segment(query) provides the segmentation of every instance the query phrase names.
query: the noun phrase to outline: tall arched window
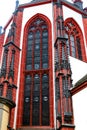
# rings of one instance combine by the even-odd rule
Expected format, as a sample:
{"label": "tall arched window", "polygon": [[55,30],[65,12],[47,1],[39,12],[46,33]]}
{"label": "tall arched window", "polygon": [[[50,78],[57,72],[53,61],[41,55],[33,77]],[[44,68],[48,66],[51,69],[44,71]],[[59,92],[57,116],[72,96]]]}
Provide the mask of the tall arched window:
{"label": "tall arched window", "polygon": [[68,54],[72,56],[81,60],[83,60],[82,53],[82,49],[81,44],[82,38],[80,29],[73,19],[69,19],[65,21],[65,30],[66,32],[65,37],[69,40],[67,40]]}
{"label": "tall arched window", "polygon": [[41,18],[37,18],[31,23],[28,29],[27,45],[26,50],[26,58],[25,71],[27,72],[25,77],[24,94],[24,98],[23,121],[23,125],[26,126],[48,126],[50,125],[50,121],[49,100],[49,58],[48,41],[49,38],[48,33],[48,26],[46,22],[42,19]]}

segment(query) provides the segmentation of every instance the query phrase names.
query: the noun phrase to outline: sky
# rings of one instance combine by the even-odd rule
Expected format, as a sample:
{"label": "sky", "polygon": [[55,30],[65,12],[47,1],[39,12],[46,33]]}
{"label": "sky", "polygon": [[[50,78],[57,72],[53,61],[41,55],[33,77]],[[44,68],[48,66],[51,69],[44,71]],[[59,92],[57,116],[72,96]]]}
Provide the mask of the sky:
{"label": "sky", "polygon": [[[5,25],[12,15],[13,11],[14,13],[15,8],[15,4],[16,0],[0,0],[0,26],[4,27]],[[22,4],[30,2],[32,0],[19,0],[19,4]],[[82,0],[83,2],[83,7],[87,7],[87,0]],[[73,0],[69,0],[67,1],[71,1]]]}

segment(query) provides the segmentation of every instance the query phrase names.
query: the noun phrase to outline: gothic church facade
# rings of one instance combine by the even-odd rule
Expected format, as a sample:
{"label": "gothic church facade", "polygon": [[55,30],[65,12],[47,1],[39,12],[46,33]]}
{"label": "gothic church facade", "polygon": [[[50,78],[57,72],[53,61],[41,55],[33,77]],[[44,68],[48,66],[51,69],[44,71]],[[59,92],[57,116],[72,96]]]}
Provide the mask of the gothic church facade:
{"label": "gothic church facade", "polygon": [[16,3],[16,7],[14,12],[12,16],[9,20],[4,28],[3,34],[1,31],[0,38],[0,69],[1,67],[0,76],[0,129],[3,130],[57,130],[75,130],[74,116],[73,112],[74,112],[72,100],[72,96],[75,92],[73,88],[72,75],[72,71],[70,62],[69,57],[72,57],[85,63],[87,63],[87,56],[86,58],[87,52],[86,48],[87,46],[87,8],[83,9],[82,2],[81,0],[76,0],[72,3],[65,0],[33,0],[30,2],[20,5],[19,5],[17,0]]}

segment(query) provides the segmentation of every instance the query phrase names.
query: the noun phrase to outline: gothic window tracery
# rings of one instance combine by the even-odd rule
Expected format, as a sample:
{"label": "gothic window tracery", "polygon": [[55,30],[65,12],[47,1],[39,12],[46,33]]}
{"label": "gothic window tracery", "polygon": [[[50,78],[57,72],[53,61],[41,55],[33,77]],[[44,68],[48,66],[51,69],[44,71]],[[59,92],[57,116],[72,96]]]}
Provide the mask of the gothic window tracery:
{"label": "gothic window tracery", "polygon": [[81,60],[83,59],[82,54],[81,42],[82,40],[81,41],[82,38],[79,27],[78,26],[72,19],[69,19],[65,21],[65,33],[66,31],[65,37],[68,39],[67,42],[68,54],[72,56]]}
{"label": "gothic window tracery", "polygon": [[48,32],[48,26],[46,22],[42,19],[41,18],[37,18],[31,23],[29,27],[28,34],[26,52],[26,60],[25,71],[27,71],[27,73],[25,77],[24,95],[24,102],[23,119],[23,125],[26,126],[49,126],[49,89],[49,59],[48,42],[49,37]]}

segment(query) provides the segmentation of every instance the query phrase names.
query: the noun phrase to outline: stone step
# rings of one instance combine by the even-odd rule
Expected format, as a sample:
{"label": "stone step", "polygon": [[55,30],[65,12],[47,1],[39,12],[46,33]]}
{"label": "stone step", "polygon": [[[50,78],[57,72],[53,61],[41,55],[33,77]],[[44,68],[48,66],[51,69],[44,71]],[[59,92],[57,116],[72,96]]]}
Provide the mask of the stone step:
{"label": "stone step", "polygon": [[49,128],[36,128],[26,127],[22,127],[17,129],[18,130],[53,130],[55,129]]}

